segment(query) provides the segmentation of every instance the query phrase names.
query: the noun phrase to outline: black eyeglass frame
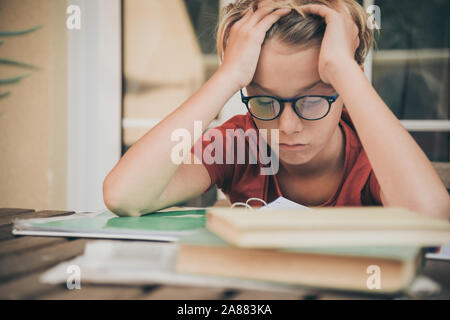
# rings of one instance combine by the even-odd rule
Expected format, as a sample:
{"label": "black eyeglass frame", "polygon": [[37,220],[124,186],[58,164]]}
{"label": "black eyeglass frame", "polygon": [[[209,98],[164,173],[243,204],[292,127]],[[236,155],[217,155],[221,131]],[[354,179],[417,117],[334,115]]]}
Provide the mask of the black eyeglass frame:
{"label": "black eyeglass frame", "polygon": [[[338,99],[339,95],[337,92],[334,96],[312,95],[308,95],[287,99],[282,99],[278,97],[267,95],[244,96],[242,88],[240,91],[241,95],[241,99],[244,104],[249,112],[254,118],[265,121],[271,121],[277,119],[282,113],[284,109],[284,102],[291,102],[291,106],[296,114],[301,118],[305,120],[312,121],[320,120],[327,116],[330,110],[332,105]],[[295,107],[296,102],[301,99],[308,97],[316,97],[325,99],[329,104],[327,112],[322,117],[315,119],[309,119],[304,117],[298,113]],[[252,113],[248,104],[251,98],[257,98],[259,97],[276,99],[280,105],[280,110],[278,114],[274,118],[268,119],[264,119],[256,116]]]}

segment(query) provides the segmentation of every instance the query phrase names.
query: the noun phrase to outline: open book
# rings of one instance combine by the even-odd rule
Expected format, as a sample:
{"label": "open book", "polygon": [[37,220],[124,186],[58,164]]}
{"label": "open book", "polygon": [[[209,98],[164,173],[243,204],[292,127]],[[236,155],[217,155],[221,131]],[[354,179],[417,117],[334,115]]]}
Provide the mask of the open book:
{"label": "open book", "polygon": [[16,235],[27,235],[69,237],[99,238],[118,239],[151,240],[164,241],[174,241],[180,237],[191,233],[198,229],[205,227],[205,210],[200,208],[172,208],[169,210],[163,210],[150,214],[139,217],[120,217],[110,211],[106,210],[94,213],[76,213],[68,216],[47,218],[19,220],[15,221],[12,233]]}
{"label": "open book", "polygon": [[[137,217],[120,217],[106,209],[98,212],[90,213],[76,213],[68,216],[36,219],[16,220],[14,226],[12,233],[16,235],[24,235],[70,237],[120,239],[167,241],[175,241],[180,237],[191,233],[200,228],[205,228],[206,221],[205,208],[181,207],[172,207],[157,212]],[[297,208],[307,208],[285,199],[280,198],[264,207],[264,208],[271,209],[282,207]]]}

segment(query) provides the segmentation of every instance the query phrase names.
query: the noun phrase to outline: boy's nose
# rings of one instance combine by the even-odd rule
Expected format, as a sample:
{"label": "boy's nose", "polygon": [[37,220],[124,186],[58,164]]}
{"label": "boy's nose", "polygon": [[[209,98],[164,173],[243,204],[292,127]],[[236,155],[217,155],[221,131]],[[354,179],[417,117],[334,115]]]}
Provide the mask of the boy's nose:
{"label": "boy's nose", "polygon": [[294,133],[297,132],[301,132],[303,129],[303,125],[302,120],[294,111],[290,102],[285,102],[284,105],[284,109],[279,119],[279,130],[283,132],[285,135],[289,135]]}

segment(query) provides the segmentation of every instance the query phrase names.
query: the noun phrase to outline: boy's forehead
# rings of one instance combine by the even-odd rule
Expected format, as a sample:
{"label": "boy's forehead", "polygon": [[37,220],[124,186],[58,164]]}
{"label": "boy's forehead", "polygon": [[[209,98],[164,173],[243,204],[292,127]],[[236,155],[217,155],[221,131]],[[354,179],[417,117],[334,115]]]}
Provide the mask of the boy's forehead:
{"label": "boy's forehead", "polygon": [[252,87],[257,87],[261,89],[270,89],[279,94],[292,94],[302,89],[309,89],[314,84],[321,85],[318,70],[318,60],[320,48],[313,46],[291,47],[272,39],[262,46],[262,48],[254,77],[252,81]]}
{"label": "boy's forehead", "polygon": [[[324,89],[328,89],[331,87],[320,80],[315,80],[310,83],[300,87],[299,85],[298,89],[294,92],[300,93],[303,92],[306,92],[312,89],[318,89],[322,88]],[[262,90],[268,93],[275,93],[273,92],[277,90],[266,85],[258,83],[255,79],[247,86],[254,88]]]}

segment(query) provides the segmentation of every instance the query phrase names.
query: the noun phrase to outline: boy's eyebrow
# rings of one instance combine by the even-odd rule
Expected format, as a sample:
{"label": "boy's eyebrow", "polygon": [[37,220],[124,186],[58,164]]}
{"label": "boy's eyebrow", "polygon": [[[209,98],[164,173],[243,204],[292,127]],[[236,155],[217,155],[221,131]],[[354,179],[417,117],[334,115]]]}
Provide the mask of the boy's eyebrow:
{"label": "boy's eyebrow", "polygon": [[[319,84],[327,85],[324,83],[320,80],[319,80],[301,90],[299,90],[298,94],[305,92],[313,88]],[[250,86],[254,86],[258,87],[263,90],[272,95],[273,95],[273,91],[272,93],[271,90],[270,90],[261,85],[256,82],[252,82],[251,84],[250,82]]]}

